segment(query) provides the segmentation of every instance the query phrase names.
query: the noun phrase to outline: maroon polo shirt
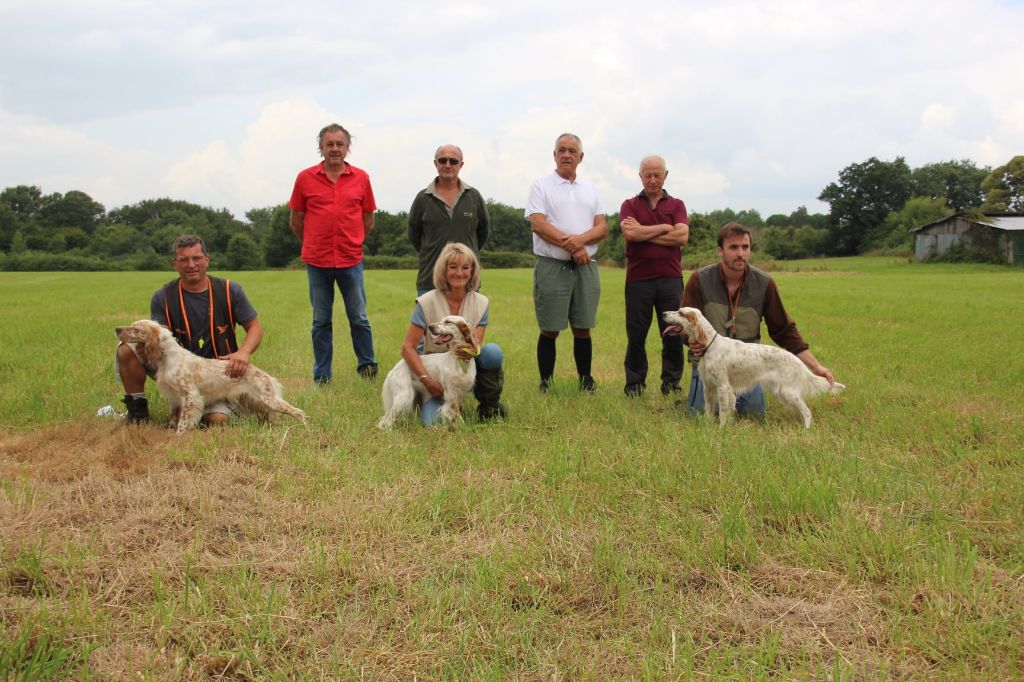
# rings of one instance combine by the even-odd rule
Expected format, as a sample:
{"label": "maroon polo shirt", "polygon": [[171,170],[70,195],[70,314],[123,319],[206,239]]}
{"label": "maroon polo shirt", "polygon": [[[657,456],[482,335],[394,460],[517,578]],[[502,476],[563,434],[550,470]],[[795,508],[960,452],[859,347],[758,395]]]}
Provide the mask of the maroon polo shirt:
{"label": "maroon polo shirt", "polygon": [[[632,242],[626,241],[627,266],[626,271],[626,282],[636,282],[662,278],[682,278],[680,247],[659,245],[651,242]],[[622,202],[619,218],[633,217],[640,224],[646,226],[665,224],[675,225],[688,222],[686,207],[682,200],[670,196],[663,189],[663,195],[654,206],[643,192]]]}
{"label": "maroon polo shirt", "polygon": [[326,268],[345,268],[355,266],[362,261],[365,235],[363,215],[377,210],[368,173],[347,163],[337,182],[331,183],[324,170],[324,162],[299,172],[289,204],[289,209],[305,213],[303,227],[302,260],[312,266]]}

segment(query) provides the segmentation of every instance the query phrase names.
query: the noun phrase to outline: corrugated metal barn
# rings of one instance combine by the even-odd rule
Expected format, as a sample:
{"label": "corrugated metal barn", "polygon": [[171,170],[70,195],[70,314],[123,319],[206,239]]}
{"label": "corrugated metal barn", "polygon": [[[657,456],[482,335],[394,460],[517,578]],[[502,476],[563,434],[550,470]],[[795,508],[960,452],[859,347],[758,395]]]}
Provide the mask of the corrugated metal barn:
{"label": "corrugated metal barn", "polygon": [[993,244],[1008,264],[1024,265],[1024,214],[986,214],[981,218],[967,216],[961,213],[916,228],[911,231],[915,233],[915,259],[922,260],[934,255],[941,255],[954,245],[959,244],[970,247],[980,247],[983,241],[988,246]]}

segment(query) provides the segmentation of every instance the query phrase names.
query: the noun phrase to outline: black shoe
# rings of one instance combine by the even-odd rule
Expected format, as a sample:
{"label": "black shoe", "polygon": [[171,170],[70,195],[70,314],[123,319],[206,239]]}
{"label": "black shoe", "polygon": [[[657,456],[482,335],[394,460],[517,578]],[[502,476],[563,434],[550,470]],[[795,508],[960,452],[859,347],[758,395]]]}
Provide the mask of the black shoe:
{"label": "black shoe", "polygon": [[314,379],[314,385],[319,388],[326,388],[331,382],[331,377],[325,378],[318,378]]}
{"label": "black shoe", "polygon": [[507,416],[507,408],[500,402],[495,403],[482,403],[477,406],[478,417],[480,421],[487,421],[495,419],[505,419]]}
{"label": "black shoe", "polygon": [[127,413],[125,418],[126,424],[137,424],[151,421],[148,408],[148,399],[145,397],[134,397],[126,394],[122,402],[126,405]]}
{"label": "black shoe", "polygon": [[596,393],[597,387],[596,383],[592,376],[588,375],[582,375],[579,379],[579,386],[581,391],[592,394]]}
{"label": "black shoe", "polygon": [[547,393],[550,389],[553,383],[553,377],[548,377],[546,378],[542,378],[539,385],[539,390],[543,393]]}
{"label": "black shoe", "polygon": [[379,367],[377,364],[369,364],[358,368],[358,374],[364,378],[372,380],[378,375]]}
{"label": "black shoe", "polygon": [[645,392],[645,385],[640,382],[635,383],[629,383],[625,385],[624,392],[627,397],[632,398],[640,397]]}
{"label": "black shoe", "polygon": [[681,387],[676,383],[662,382],[661,387],[661,394],[667,396],[676,393],[681,393],[682,391]]}

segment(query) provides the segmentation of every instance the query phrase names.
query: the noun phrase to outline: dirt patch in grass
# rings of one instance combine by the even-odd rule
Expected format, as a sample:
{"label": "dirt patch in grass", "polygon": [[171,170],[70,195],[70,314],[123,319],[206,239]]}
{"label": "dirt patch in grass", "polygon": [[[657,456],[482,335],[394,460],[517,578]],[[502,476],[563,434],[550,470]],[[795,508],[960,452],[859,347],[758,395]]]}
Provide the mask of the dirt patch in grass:
{"label": "dirt patch in grass", "polygon": [[125,427],[120,419],[98,419],[94,421],[64,424],[40,430],[12,435],[0,435],[0,477],[14,479],[23,477],[50,482],[70,481],[82,478],[98,468],[119,481],[129,476],[149,473],[163,466],[162,456],[173,437],[166,428],[151,426]]}
{"label": "dirt patch in grass", "polygon": [[830,664],[838,656],[845,665],[878,657],[886,638],[875,596],[866,590],[852,587],[842,576],[824,571],[769,564],[751,569],[746,585],[730,585],[730,601],[722,607],[721,617],[725,632],[730,639],[750,643],[763,640],[767,634],[777,634],[783,651],[801,651],[813,658]]}

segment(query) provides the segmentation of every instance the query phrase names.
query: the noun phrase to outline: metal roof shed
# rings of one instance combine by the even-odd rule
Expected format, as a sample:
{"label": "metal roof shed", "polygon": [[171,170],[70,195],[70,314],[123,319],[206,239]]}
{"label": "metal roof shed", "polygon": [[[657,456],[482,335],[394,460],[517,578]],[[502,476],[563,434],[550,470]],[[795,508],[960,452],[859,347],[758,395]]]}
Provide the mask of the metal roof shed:
{"label": "metal roof shed", "polygon": [[979,247],[983,242],[994,245],[1007,264],[1024,265],[1024,214],[985,214],[980,218],[961,213],[910,230],[915,234],[915,259],[922,260],[934,255],[940,255],[956,244]]}

